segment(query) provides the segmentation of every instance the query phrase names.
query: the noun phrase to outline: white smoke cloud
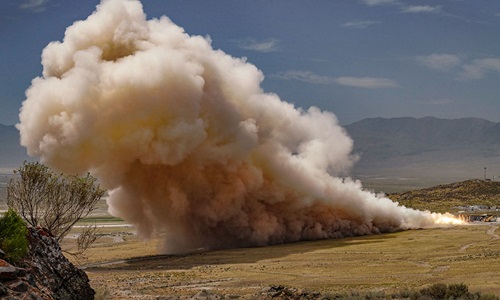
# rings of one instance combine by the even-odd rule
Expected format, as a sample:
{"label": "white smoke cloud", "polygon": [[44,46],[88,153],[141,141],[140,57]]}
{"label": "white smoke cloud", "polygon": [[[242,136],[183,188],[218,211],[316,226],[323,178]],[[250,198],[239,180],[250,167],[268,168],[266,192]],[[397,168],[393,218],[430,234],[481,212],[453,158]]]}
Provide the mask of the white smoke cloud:
{"label": "white smoke cloud", "polygon": [[21,143],[44,163],[68,173],[83,173],[89,171],[100,179],[104,187],[110,190],[109,209],[112,214],[123,218],[134,225],[140,235],[147,238],[159,233],[165,237],[163,252],[181,252],[200,247],[215,248],[281,243],[309,239],[332,238],[392,231],[434,225],[443,216],[404,208],[387,199],[363,190],[358,182],[335,177],[346,173],[356,159],[351,155],[352,141],[338,124],[335,115],[315,108],[303,111],[280,99],[276,94],[265,94],[259,86],[264,76],[254,65],[211,48],[210,41],[200,36],[190,36],[166,17],[147,20],[139,0],[104,0],[90,17],[67,28],[63,42],[52,42],[44,49],[42,57],[43,76],[33,80],[20,114]]}

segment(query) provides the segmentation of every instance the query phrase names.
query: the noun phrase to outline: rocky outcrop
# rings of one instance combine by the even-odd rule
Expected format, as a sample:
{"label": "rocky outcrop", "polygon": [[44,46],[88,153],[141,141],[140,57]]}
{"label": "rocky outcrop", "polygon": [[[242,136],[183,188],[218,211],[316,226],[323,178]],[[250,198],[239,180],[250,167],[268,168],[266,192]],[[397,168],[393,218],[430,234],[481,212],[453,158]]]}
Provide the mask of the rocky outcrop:
{"label": "rocky outcrop", "polygon": [[68,260],[63,255],[60,247],[56,240],[46,231],[40,228],[29,228],[28,241],[29,239],[29,252],[26,258],[15,266],[4,260],[0,259],[0,298],[5,299],[25,299],[62,300],[79,299],[83,300],[94,299],[95,291],[90,287],[87,275],[81,270],[77,268]]}
{"label": "rocky outcrop", "polygon": [[300,289],[274,285],[267,288],[264,288],[261,293],[256,299],[263,300],[279,299],[288,300],[328,300],[329,298],[324,296],[317,292],[310,292]]}

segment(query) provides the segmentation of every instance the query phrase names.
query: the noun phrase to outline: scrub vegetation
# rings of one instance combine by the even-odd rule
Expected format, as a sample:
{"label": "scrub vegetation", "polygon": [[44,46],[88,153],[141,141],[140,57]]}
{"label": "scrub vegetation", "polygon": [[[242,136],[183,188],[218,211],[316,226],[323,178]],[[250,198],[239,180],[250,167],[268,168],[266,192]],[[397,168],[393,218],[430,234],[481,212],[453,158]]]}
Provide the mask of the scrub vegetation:
{"label": "scrub vegetation", "polygon": [[440,185],[433,187],[399,193],[389,194],[388,197],[402,205],[421,210],[428,210],[438,212],[450,212],[457,211],[467,206],[477,206],[496,207],[500,208],[500,182],[485,180],[474,179],[461,182]]}

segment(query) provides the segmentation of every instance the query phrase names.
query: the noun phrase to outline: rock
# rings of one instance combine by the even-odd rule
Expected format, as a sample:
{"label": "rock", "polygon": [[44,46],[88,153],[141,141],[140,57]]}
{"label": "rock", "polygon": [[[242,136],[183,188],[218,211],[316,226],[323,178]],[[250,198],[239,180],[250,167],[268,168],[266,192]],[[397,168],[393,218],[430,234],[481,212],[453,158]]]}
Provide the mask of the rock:
{"label": "rock", "polygon": [[30,250],[29,254],[32,268],[32,274],[37,282],[41,282],[46,287],[54,293],[54,298],[59,299],[82,299],[80,300],[94,299],[95,292],[90,286],[88,278],[84,271],[75,267],[72,263],[63,256],[60,246],[54,238],[44,230],[39,228],[29,228],[29,234]]}
{"label": "rock", "polygon": [[318,300],[329,299],[323,296],[319,293],[315,292],[308,292],[301,289],[284,287],[285,286],[270,286],[269,289],[262,289],[261,296],[257,298],[263,300],[277,299],[296,300],[294,299],[301,300]]}
{"label": "rock", "polygon": [[0,259],[0,298],[13,300],[20,299],[47,300],[69,300],[76,299],[87,300],[94,299],[95,292],[90,286],[88,277],[82,270],[77,268],[63,256],[61,249],[55,238],[42,228],[28,228],[28,232],[29,250],[27,256],[19,263],[23,268],[16,267],[7,261]]}
{"label": "rock", "polygon": [[0,281],[12,280],[18,278],[18,277],[26,275],[26,270],[24,269],[15,267],[10,264],[4,260],[0,259]]}
{"label": "rock", "polygon": [[19,279],[13,281],[5,284],[10,289],[17,292],[25,292],[28,290],[28,286],[26,283]]}
{"label": "rock", "polygon": [[8,294],[8,291],[6,286],[1,283],[0,284],[0,296],[4,296]]}

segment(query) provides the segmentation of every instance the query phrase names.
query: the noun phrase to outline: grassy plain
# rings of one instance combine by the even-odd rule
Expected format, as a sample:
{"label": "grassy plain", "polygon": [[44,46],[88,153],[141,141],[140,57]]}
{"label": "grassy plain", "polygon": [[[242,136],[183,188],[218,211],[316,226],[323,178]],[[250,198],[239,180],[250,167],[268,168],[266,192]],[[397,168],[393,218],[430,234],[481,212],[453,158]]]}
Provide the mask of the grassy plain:
{"label": "grassy plain", "polygon": [[395,233],[330,240],[315,241],[265,247],[213,251],[180,256],[168,255],[129,259],[129,258],[156,254],[157,240],[146,243],[140,241],[134,236],[127,236],[121,243],[101,243],[89,250],[88,257],[86,271],[94,287],[107,287],[115,299],[155,299],[160,295],[193,295],[203,289],[219,294],[250,297],[271,284],[283,285],[330,294],[351,291],[379,291],[390,292],[398,290],[417,288],[436,283],[466,283],[472,291],[500,294],[500,278],[497,273],[500,260],[500,239],[497,232],[498,224],[492,225],[474,225],[406,231]]}

